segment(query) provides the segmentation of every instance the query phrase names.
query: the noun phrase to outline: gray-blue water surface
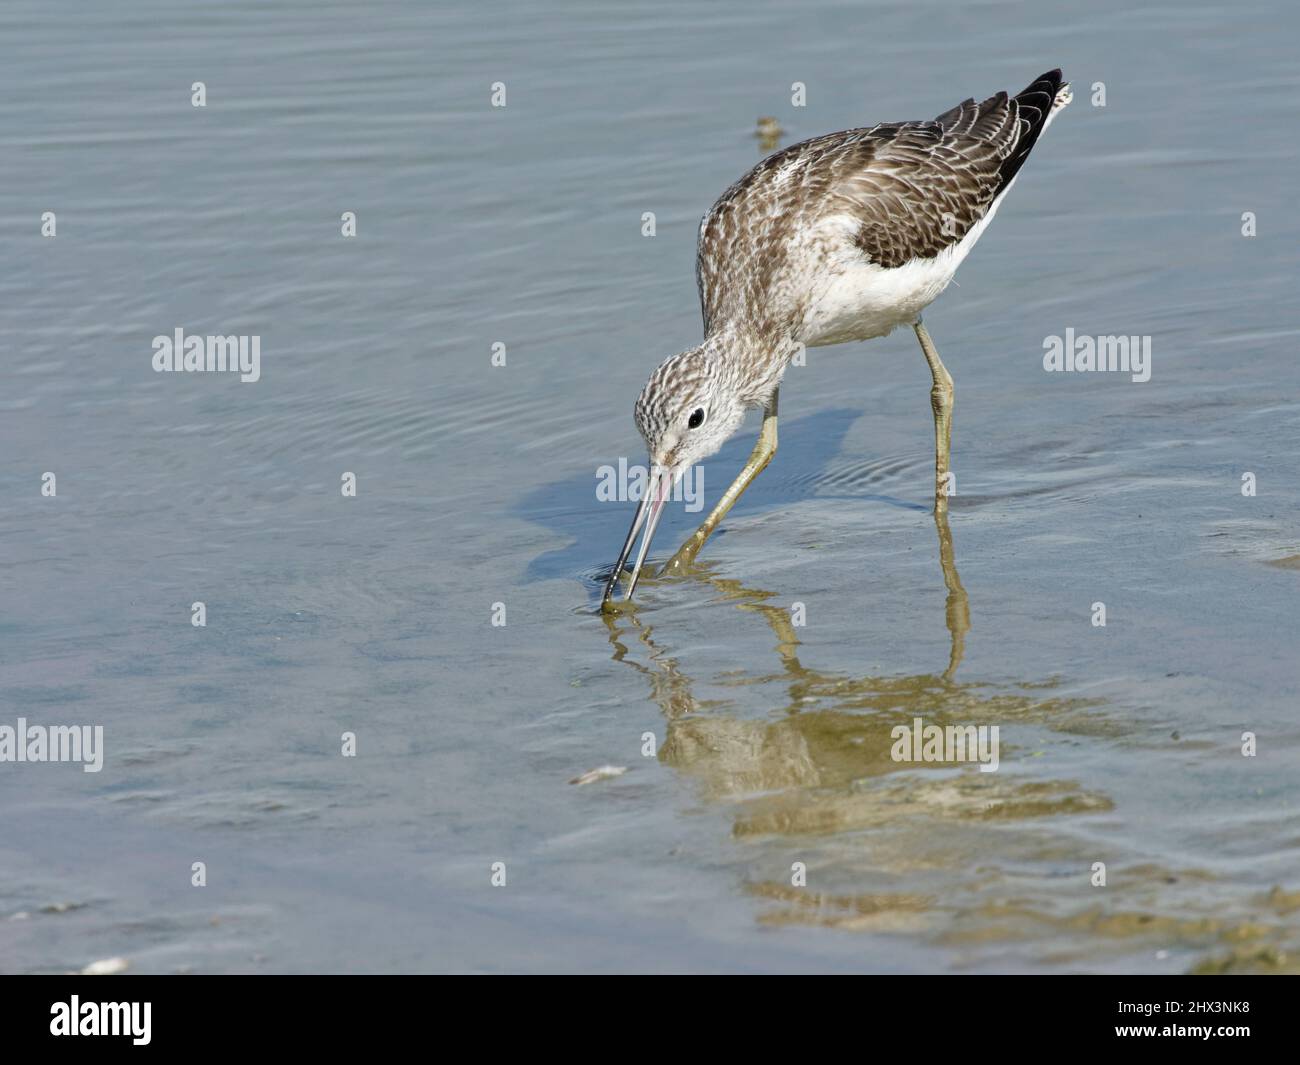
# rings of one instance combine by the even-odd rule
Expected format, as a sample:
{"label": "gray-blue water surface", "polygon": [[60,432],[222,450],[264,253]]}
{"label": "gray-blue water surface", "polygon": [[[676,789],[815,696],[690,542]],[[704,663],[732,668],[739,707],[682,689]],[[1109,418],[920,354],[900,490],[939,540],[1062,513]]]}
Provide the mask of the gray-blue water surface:
{"label": "gray-blue water surface", "polygon": [[[684,3],[579,4],[255,3],[66,5],[15,0],[0,10],[0,723],[103,725],[104,767],[0,762],[0,970],[56,973],[119,957],[135,972],[396,971],[1277,971],[1296,967],[1300,897],[1297,437],[1296,12],[1286,4]],[[643,461],[630,407],[654,364],[700,339],[692,254],[699,215],[760,156],[756,119],[776,117],[785,143],[844,127],[935,115],[963,98],[1016,88],[1060,65],[1076,90],[928,324],[956,382],[950,565],[929,507],[933,460],[928,371],[911,334],[810,352],[782,387],[781,450],[684,579],[646,582],[635,611],[604,619],[593,608],[633,505],[596,500],[600,465]],[[914,721],[1000,726],[1000,769],[894,763],[890,729]],[[261,379],[153,371],[153,338],[175,331],[261,336]],[[1066,333],[1151,337],[1152,377],[1043,371],[1043,340]],[[710,503],[745,459],[756,419],[703,470]],[[674,506],[653,553],[662,561],[699,518]],[[568,782],[604,764],[627,771],[586,785]]]}

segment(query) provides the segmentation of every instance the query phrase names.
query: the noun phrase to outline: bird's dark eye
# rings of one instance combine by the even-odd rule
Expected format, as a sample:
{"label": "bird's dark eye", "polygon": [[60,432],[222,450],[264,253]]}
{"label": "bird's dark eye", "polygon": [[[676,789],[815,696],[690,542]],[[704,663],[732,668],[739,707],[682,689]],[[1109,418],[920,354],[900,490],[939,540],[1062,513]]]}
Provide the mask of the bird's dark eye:
{"label": "bird's dark eye", "polygon": [[705,410],[702,408],[697,408],[690,416],[688,422],[688,428],[695,429],[701,426],[705,419]]}

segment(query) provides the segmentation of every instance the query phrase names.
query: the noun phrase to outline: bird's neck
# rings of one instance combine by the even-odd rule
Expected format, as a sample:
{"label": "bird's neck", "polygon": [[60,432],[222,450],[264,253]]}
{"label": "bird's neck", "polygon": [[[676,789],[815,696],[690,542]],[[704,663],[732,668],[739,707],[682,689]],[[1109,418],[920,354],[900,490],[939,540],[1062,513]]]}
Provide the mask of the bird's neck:
{"label": "bird's neck", "polygon": [[730,328],[724,328],[710,334],[701,346],[705,354],[717,367],[719,373],[748,405],[758,407],[766,406],[781,380],[787,367],[800,350],[790,337],[777,334]]}

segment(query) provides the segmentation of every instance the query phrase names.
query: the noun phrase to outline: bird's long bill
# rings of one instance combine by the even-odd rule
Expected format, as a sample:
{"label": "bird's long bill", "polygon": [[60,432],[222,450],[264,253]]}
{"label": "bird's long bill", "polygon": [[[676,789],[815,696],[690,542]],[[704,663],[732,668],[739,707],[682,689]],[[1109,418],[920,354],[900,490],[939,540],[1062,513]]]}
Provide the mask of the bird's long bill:
{"label": "bird's long bill", "polygon": [[633,569],[631,581],[625,599],[630,600],[633,594],[653,536],[672,488],[675,479],[670,468],[655,466],[652,470],[649,484],[639,504],[631,526],[617,562],[608,580],[602,599],[602,606],[610,601],[639,531],[644,523],[645,530]]}

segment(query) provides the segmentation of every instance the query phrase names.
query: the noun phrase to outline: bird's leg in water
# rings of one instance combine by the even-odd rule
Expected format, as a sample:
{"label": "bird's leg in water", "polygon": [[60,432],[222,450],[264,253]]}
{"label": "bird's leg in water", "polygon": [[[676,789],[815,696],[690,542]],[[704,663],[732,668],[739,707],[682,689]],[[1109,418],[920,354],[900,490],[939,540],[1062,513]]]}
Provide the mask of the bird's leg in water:
{"label": "bird's leg in water", "polygon": [[933,380],[931,398],[935,427],[936,449],[936,487],[935,508],[937,514],[946,510],[948,505],[950,462],[951,416],[954,399],[953,381],[943,364],[924,325],[919,318],[913,326],[930,369]]}
{"label": "bird's leg in water", "polygon": [[749,485],[769,463],[776,452],[778,443],[777,425],[779,387],[765,408],[762,427],[755,445],[744,467],[715,507],[705,520],[665,566],[661,573],[677,573],[692,563],[704,543]]}

